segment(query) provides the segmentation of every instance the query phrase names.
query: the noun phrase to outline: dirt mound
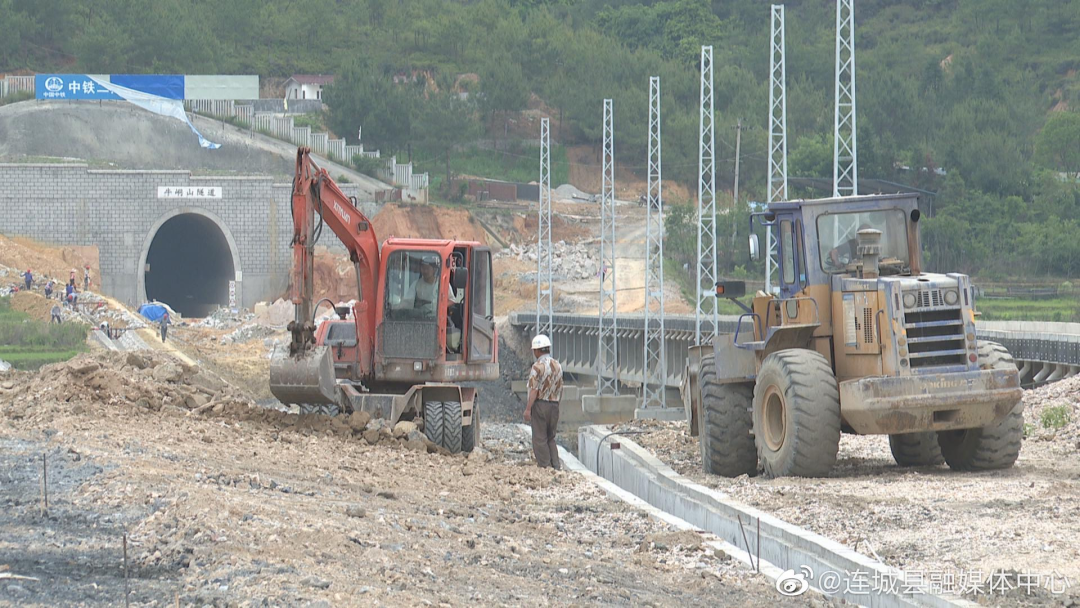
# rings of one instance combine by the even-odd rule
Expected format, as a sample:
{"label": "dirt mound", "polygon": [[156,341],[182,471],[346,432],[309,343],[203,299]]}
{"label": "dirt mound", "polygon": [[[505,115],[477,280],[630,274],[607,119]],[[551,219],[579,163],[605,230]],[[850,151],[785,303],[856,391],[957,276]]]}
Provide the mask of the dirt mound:
{"label": "dirt mound", "polygon": [[47,422],[57,414],[87,415],[101,417],[139,413],[154,413],[164,416],[183,416],[196,415],[264,424],[280,429],[353,437],[371,444],[395,444],[417,451],[448,453],[426,439],[415,424],[404,421],[392,426],[387,420],[373,419],[365,412],[333,417],[314,414],[300,415],[258,405],[246,394],[207,370],[186,365],[166,355],[99,351],[80,355],[66,362],[46,366],[35,373],[16,373],[0,384],[0,415],[15,420],[27,419]]}
{"label": "dirt mound", "polygon": [[[81,290],[83,286],[83,269],[88,263],[91,267],[91,290],[95,289],[100,283],[97,246],[54,246],[41,244],[26,238],[10,238],[0,234],[0,264],[21,273],[31,269],[35,278],[34,289],[41,289],[48,277],[58,282],[58,290],[62,290],[69,277],[71,269],[77,269],[77,284]],[[13,277],[9,275],[6,280],[22,284],[20,275]]]}
{"label": "dirt mound", "polygon": [[1073,376],[1024,393],[1025,436],[1029,439],[1047,441],[1062,442],[1080,449],[1080,376]]}
{"label": "dirt mound", "polygon": [[[347,254],[336,253],[317,247],[315,256],[314,269],[314,284],[316,300],[327,298],[336,303],[356,299],[358,295],[357,279],[355,269]],[[292,320],[293,311],[290,303],[288,320]],[[288,299],[288,292],[284,297]]]}
{"label": "dirt mound", "polygon": [[247,403],[247,397],[211,373],[181,364],[164,355],[98,351],[80,355],[69,361],[46,366],[36,373],[19,375],[1,386],[13,397],[5,408],[10,417],[33,416],[42,411],[36,406],[45,402],[76,414],[124,405],[132,405],[152,411],[173,410],[184,412],[209,404]]}
{"label": "dirt mound", "polygon": [[471,215],[468,210],[422,205],[410,205],[386,204],[372,220],[377,234],[381,241],[391,237],[408,238],[445,239],[469,241],[488,243],[487,233]]}
{"label": "dirt mound", "polygon": [[[564,241],[573,243],[595,237],[589,228],[574,220],[569,220],[558,215],[552,215],[552,241]],[[537,238],[538,218],[535,212],[520,216],[515,216],[514,221],[514,233],[507,235],[511,243],[535,243]]]}
{"label": "dirt mound", "polygon": [[32,319],[42,321],[49,321],[51,317],[51,309],[53,305],[58,303],[58,300],[49,300],[34,292],[20,291],[11,295],[11,305],[13,310],[25,313]]}

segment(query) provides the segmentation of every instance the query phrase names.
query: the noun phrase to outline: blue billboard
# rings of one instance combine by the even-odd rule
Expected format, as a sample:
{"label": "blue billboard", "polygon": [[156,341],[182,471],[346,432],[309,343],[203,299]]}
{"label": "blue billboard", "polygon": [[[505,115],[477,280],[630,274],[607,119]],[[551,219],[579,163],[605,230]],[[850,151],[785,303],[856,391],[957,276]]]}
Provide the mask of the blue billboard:
{"label": "blue billboard", "polygon": [[[121,98],[100,85],[88,75],[82,74],[37,74],[35,78],[36,99],[92,100],[120,100]],[[94,76],[99,80],[107,80],[107,76]]]}
{"label": "blue billboard", "polygon": [[59,100],[121,100],[122,98],[101,84],[102,82],[168,99],[184,100],[185,84],[183,75],[98,75],[76,74],[38,74],[35,78],[36,99]]}
{"label": "blue billboard", "polygon": [[108,77],[111,84],[169,99],[183,100],[185,96],[185,75],[119,75],[115,74]]}

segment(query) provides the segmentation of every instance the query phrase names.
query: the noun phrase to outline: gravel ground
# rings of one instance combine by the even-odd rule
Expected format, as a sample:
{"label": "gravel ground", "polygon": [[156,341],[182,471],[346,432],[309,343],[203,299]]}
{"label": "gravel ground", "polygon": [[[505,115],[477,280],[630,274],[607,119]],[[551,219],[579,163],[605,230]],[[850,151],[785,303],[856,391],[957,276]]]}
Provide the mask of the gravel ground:
{"label": "gravel ground", "polygon": [[[124,396],[124,389],[101,386],[74,395],[55,386],[79,381],[68,372],[45,368],[57,381],[21,372],[0,386],[0,605],[123,605],[122,535],[127,531],[131,605],[347,605],[738,605],[743,606],[824,605],[820,598],[783,599],[767,580],[703,546],[694,534],[680,533],[617,501],[577,475],[531,467],[525,434],[508,424],[486,424],[483,448],[467,458],[411,451],[390,439],[371,446],[338,424],[306,417],[238,415],[240,404],[213,415],[163,405],[159,411]],[[42,452],[49,462],[50,510],[41,514],[39,466]],[[150,374],[139,374],[136,393],[154,386]],[[113,355],[102,355],[103,365],[116,365]]]}
{"label": "gravel ground", "polygon": [[[1080,378],[1073,378],[1024,394],[1028,436],[1017,464],[1010,470],[975,473],[956,473],[945,467],[900,468],[894,464],[886,436],[842,436],[838,461],[829,479],[722,477],[702,473],[698,441],[688,435],[686,423],[639,421],[625,427],[652,431],[629,438],[650,450],[676,471],[694,481],[867,554],[877,553],[886,564],[912,572],[965,574],[1004,570],[1013,574],[1013,586],[1018,586],[1018,575],[1039,574],[1044,588],[1048,577],[1070,584],[1063,594],[1027,593],[1027,589],[1015,589],[1003,598],[971,597],[987,604],[1040,605],[1080,605],[1080,446],[1078,442],[1077,403],[1080,399]],[[1055,429],[1042,426],[1042,411],[1061,406],[1071,414],[1067,426]]]}

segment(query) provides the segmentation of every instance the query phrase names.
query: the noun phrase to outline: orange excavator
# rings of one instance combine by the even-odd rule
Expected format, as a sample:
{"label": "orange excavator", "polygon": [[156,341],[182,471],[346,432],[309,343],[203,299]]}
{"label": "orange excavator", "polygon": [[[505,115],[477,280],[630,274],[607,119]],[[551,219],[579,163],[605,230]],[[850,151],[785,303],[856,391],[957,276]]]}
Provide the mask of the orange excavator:
{"label": "orange excavator", "polygon": [[[355,200],[345,195],[326,171],[312,161],[309,148],[300,147],[297,155],[292,197],[293,237],[293,264],[290,293],[296,317],[287,327],[292,336],[288,349],[276,349],[270,365],[271,392],[284,404],[297,405],[302,413],[336,414],[364,411],[393,423],[403,420],[415,421],[431,441],[454,453],[471,450],[480,443],[477,390],[457,383],[494,380],[499,377],[497,337],[493,319],[493,298],[490,249],[477,242],[391,238],[380,246],[371,222],[358,208]],[[357,275],[358,293],[353,306],[335,306],[336,317],[316,324],[315,315],[322,301],[314,302],[314,248],[325,226],[332,230],[348,250]]]}

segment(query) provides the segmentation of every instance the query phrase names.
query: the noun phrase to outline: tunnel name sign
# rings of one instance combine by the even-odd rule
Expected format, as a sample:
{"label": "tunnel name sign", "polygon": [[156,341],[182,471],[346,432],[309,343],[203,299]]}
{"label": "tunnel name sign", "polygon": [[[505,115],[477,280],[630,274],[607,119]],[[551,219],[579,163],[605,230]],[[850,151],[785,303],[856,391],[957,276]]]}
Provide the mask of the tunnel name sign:
{"label": "tunnel name sign", "polygon": [[184,187],[158,186],[157,198],[162,199],[222,199],[222,190],[220,186],[202,187]]}

